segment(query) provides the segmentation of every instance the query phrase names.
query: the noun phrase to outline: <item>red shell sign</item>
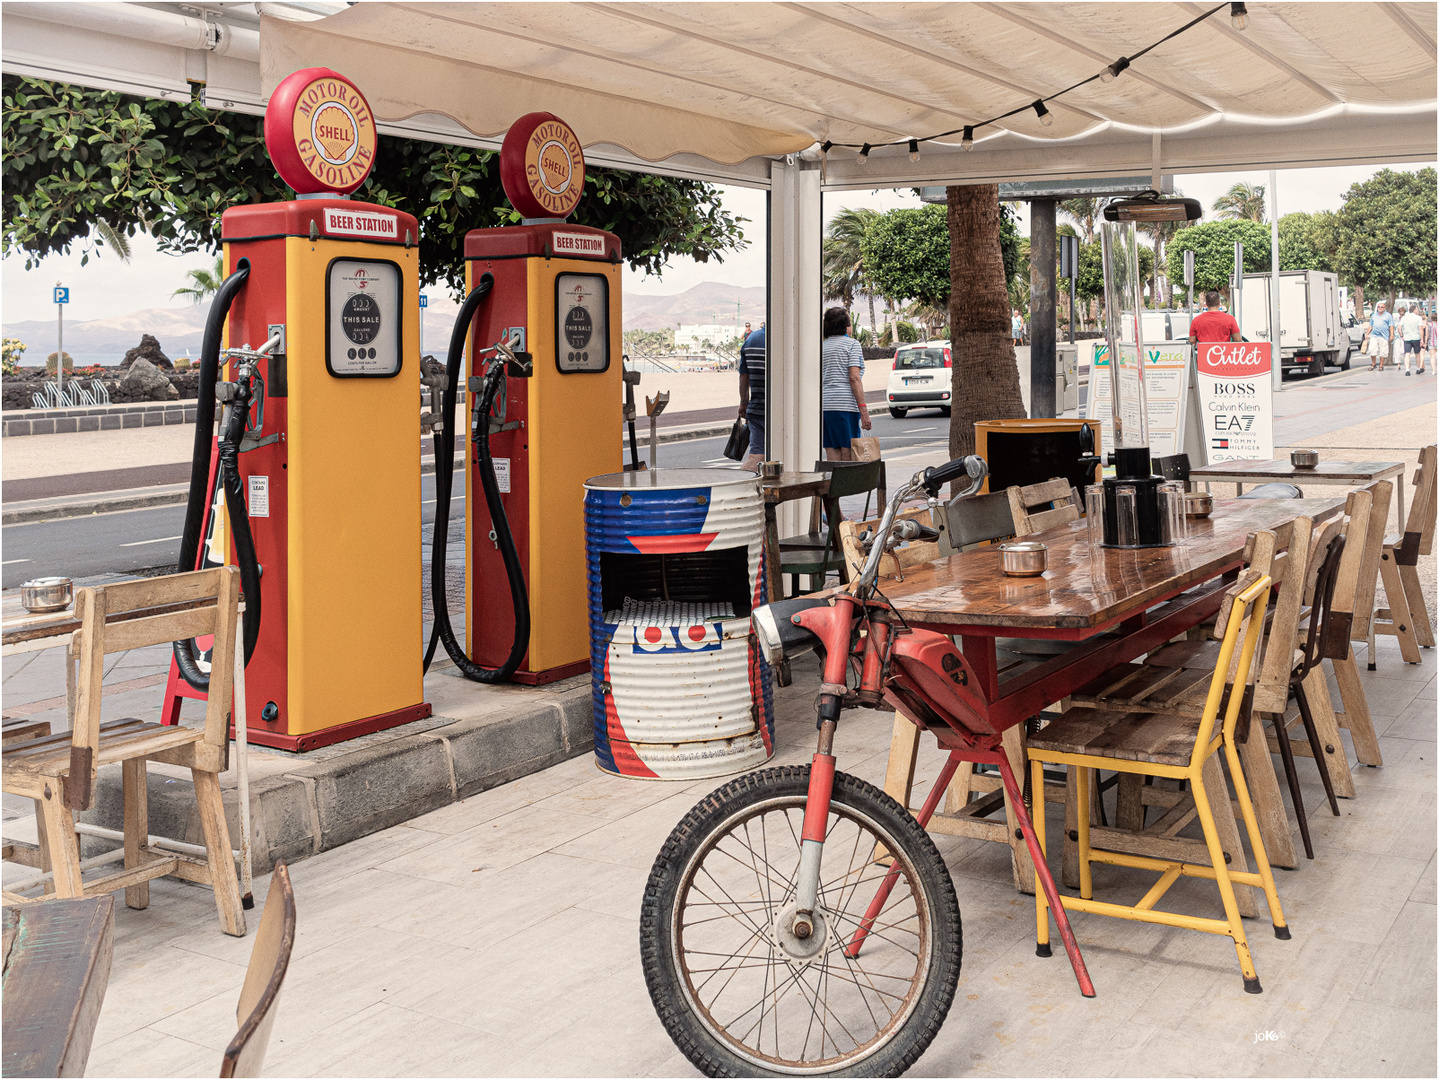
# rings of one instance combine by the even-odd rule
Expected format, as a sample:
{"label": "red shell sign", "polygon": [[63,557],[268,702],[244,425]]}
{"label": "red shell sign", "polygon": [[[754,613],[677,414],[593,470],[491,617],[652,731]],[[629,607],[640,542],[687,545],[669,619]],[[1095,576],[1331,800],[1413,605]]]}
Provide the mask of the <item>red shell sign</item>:
{"label": "red shell sign", "polygon": [[377,139],[375,121],[365,97],[350,80],[329,69],[318,67],[295,71],[278,85],[268,104],[264,124],[265,141],[272,161],[283,179],[299,194],[330,192],[347,195],[363,183],[374,164]]}
{"label": "red shell sign", "polygon": [[577,206],[583,191],[585,172],[584,156],[578,138],[567,123],[550,113],[536,112],[521,116],[507,131],[500,153],[500,172],[502,184],[513,206],[525,217],[567,217]]}

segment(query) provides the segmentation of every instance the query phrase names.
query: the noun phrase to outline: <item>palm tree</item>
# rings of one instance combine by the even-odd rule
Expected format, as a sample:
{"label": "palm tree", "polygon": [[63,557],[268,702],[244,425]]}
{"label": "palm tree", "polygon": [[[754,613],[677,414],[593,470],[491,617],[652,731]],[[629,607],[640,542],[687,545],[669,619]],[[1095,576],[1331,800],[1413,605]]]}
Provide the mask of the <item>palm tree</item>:
{"label": "palm tree", "polygon": [[187,296],[196,304],[215,294],[225,278],[223,254],[217,256],[212,269],[200,268],[187,271],[187,276],[192,285],[177,289],[171,295],[175,297]]}
{"label": "palm tree", "polygon": [[[1151,282],[1151,307],[1167,307],[1172,287],[1163,273],[1164,261],[1164,248],[1180,229],[1188,226],[1190,222],[1168,221],[1142,223],[1138,228],[1153,238],[1155,262]],[[1166,286],[1163,290],[1159,288],[1161,281]],[[1176,198],[1181,194],[1175,191]],[[1160,304],[1161,294],[1164,302]]]}
{"label": "palm tree", "polygon": [[1078,197],[1060,201],[1058,210],[1081,230],[1079,234],[1084,244],[1092,243],[1095,238],[1095,230],[1102,211],[1101,199],[1091,197]]}
{"label": "palm tree", "polygon": [[873,292],[868,287],[862,253],[862,242],[867,232],[879,215],[877,211],[865,208],[853,209],[846,208],[837,213],[827,228],[822,251],[822,282],[825,300],[839,300],[848,312],[858,291],[867,292],[871,325],[876,327]]}
{"label": "palm tree", "polygon": [[975,421],[1024,417],[1017,364],[1011,337],[1010,306],[1000,241],[1000,212],[997,185],[954,185],[946,188],[950,249],[950,322],[953,361],[951,421],[949,443],[951,458],[973,453]]}
{"label": "palm tree", "polygon": [[1249,220],[1261,223],[1265,221],[1265,203],[1266,189],[1264,185],[1255,185],[1245,182],[1236,182],[1228,192],[1215,200],[1212,209],[1217,212],[1219,218],[1231,220]]}
{"label": "palm tree", "polygon": [[117,230],[107,222],[98,220],[95,224],[95,230],[100,240],[109,246],[123,262],[129,262],[131,257],[131,250],[128,239],[125,234]]}

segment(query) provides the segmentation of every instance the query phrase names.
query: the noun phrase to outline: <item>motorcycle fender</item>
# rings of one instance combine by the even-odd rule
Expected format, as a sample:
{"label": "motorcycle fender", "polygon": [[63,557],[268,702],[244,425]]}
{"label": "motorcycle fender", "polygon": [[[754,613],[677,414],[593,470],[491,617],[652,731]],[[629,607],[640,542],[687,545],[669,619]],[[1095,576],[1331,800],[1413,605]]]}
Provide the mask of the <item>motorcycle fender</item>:
{"label": "motorcycle fender", "polygon": [[913,630],[895,636],[893,648],[892,681],[902,681],[919,694],[940,714],[953,720],[959,726],[974,732],[991,734],[997,731],[987,718],[987,710],[972,669],[948,637],[931,631]]}

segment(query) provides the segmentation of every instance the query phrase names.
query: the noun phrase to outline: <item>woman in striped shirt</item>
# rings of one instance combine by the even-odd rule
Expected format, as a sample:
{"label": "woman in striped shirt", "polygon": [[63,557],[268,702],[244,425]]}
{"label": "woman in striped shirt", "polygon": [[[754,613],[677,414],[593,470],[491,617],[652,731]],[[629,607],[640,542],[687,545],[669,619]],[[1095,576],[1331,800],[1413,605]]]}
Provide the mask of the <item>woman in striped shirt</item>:
{"label": "woman in striped shirt", "polygon": [[863,386],[864,362],[862,347],[848,334],[850,327],[849,315],[843,308],[833,307],[825,311],[823,318],[822,376],[823,443],[826,460],[852,460],[851,439],[859,437],[861,429],[869,430],[872,425],[865,402]]}

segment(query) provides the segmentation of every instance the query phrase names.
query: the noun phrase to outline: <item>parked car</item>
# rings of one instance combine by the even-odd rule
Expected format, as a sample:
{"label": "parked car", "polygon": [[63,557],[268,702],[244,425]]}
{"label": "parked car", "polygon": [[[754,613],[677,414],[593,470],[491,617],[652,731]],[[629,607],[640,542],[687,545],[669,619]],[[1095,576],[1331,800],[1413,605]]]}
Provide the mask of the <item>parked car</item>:
{"label": "parked car", "polygon": [[938,408],[945,417],[951,415],[952,357],[950,342],[942,340],[900,346],[896,352],[887,386],[887,400],[890,414],[896,418],[903,418],[911,408]]}

